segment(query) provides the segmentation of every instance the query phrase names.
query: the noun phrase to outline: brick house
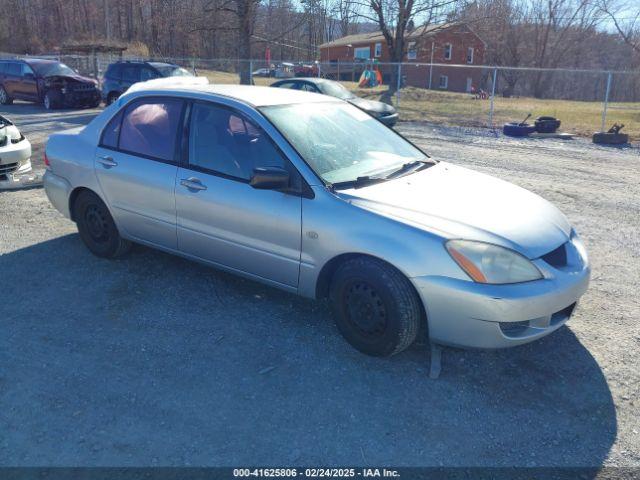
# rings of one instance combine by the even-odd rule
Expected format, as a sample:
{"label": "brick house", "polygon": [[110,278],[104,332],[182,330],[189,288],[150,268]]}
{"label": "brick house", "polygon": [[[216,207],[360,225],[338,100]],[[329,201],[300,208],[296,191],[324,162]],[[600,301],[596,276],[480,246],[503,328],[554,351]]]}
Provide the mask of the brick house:
{"label": "brick house", "polygon": [[[406,34],[406,52],[402,63],[415,63],[415,66],[402,65],[402,76],[403,85],[462,92],[471,91],[472,86],[479,86],[482,80],[483,70],[478,68],[449,67],[445,65],[482,65],[486,46],[482,39],[467,25],[463,23],[431,25],[425,27],[418,27]],[[355,79],[370,61],[375,60],[383,64],[389,61],[389,52],[385,39],[380,31],[361,34],[351,35],[320,45],[320,59],[323,64],[330,64],[324,67],[329,76],[343,80]],[[385,83],[391,80],[391,65],[380,65]],[[426,65],[432,63],[446,66]],[[354,62],[363,64],[354,66]]]}

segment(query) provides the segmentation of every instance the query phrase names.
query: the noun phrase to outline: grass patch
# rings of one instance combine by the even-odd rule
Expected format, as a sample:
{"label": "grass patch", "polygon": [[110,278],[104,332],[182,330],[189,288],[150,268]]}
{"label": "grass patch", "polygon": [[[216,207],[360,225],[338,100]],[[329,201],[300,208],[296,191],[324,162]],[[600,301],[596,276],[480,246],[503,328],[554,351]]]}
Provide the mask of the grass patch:
{"label": "grass patch", "polygon": [[[431,90],[409,87],[401,90],[399,111],[401,120],[414,121],[427,121],[451,126],[488,127],[490,104],[489,100],[475,100],[469,94]],[[501,127],[505,122],[521,121],[531,112],[533,118],[540,116],[553,116],[562,120],[561,131],[589,137],[596,131],[600,130],[602,117],[602,102],[537,99],[527,97],[513,98],[504,98],[496,96],[494,104],[494,125]],[[626,126],[623,131],[629,134],[632,140],[640,140],[640,102],[631,103],[610,103],[608,107],[607,120],[607,129],[614,123],[622,123]],[[207,76],[212,83],[225,84],[239,84],[239,76],[235,73],[206,70],[199,70],[198,74]],[[386,90],[385,86],[361,90],[355,82],[342,82],[357,95],[365,98],[379,99]],[[255,77],[254,81],[256,85],[268,86],[276,80],[271,78]]]}

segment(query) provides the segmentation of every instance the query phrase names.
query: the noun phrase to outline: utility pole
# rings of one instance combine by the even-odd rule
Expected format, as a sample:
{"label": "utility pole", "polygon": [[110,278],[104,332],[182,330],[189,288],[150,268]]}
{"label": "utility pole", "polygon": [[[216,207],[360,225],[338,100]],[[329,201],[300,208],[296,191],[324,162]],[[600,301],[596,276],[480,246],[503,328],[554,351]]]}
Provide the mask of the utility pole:
{"label": "utility pole", "polygon": [[110,19],[109,4],[109,0],[103,0],[104,7],[105,21],[106,38],[108,43],[111,39],[111,26]]}

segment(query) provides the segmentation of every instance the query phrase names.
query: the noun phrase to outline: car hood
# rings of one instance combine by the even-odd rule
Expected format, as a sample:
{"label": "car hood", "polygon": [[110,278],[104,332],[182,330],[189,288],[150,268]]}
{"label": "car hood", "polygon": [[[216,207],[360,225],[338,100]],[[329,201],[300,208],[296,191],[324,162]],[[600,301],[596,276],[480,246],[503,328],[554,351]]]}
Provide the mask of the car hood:
{"label": "car hood", "polygon": [[87,84],[96,85],[97,83],[93,78],[86,77],[79,75],[51,75],[44,78],[50,81],[65,81],[69,82]]}
{"label": "car hood", "polygon": [[510,248],[533,260],[555,249],[570,238],[571,227],[566,218],[556,207],[542,198],[520,187],[490,176],[441,161],[430,168],[393,180],[356,189],[338,191],[340,197],[356,206],[428,231],[448,239],[459,238],[489,242]]}
{"label": "car hood", "polygon": [[382,102],[378,101],[369,100],[357,97],[346,100],[350,103],[359,108],[368,112],[380,113],[385,114],[392,114],[396,112],[396,109],[392,106]]}

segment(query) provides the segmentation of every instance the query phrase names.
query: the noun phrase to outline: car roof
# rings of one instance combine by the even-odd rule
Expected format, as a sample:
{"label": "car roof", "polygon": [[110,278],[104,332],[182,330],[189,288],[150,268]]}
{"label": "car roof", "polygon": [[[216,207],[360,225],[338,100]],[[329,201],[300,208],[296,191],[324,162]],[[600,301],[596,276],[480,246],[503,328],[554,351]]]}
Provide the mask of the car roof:
{"label": "car roof", "polygon": [[[211,94],[232,98],[254,107],[258,107],[301,103],[340,102],[341,100],[330,97],[308,92],[286,89],[273,88],[265,86],[231,85],[218,85],[187,83],[153,83],[157,80],[135,84],[129,91],[136,92],[147,92],[151,94],[156,94],[164,92],[177,92]],[[149,83],[149,88],[144,87],[144,83]]]}
{"label": "car roof", "polygon": [[23,59],[17,60],[31,65],[32,64],[55,64],[62,63],[56,60],[46,59],[39,59],[31,58],[29,59]]}
{"label": "car roof", "polygon": [[178,67],[177,65],[169,63],[163,62],[146,62],[150,65],[154,67]]}

